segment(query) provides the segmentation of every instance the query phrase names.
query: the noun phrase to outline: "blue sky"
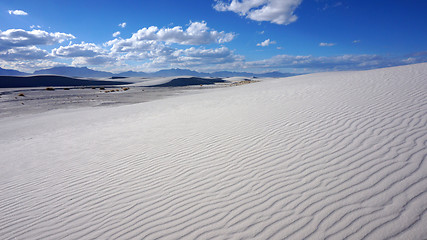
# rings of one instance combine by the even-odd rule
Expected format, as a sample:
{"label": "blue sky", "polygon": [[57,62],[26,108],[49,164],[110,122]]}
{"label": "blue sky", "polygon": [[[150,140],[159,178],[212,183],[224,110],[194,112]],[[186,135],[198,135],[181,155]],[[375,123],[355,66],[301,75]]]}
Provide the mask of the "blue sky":
{"label": "blue sky", "polygon": [[128,0],[112,1],[3,0],[0,4],[0,67],[30,72],[39,69],[62,65],[82,67],[117,72],[130,70],[139,71],[151,71],[170,68],[183,68],[208,72],[224,70],[260,72],[276,71],[301,73],[308,72],[368,69],[427,61],[427,1],[423,0],[281,0],[167,0],[145,1]]}

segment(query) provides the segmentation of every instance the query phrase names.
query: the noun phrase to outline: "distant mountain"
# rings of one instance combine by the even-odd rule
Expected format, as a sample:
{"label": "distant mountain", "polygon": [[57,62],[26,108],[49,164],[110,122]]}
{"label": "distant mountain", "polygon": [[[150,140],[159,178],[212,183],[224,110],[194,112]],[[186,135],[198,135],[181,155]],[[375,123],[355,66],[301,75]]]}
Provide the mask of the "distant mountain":
{"label": "distant mountain", "polygon": [[270,77],[274,78],[287,77],[294,76],[298,74],[288,73],[284,73],[276,71],[272,72],[270,72],[259,74],[254,74],[255,77]]}
{"label": "distant mountain", "polygon": [[126,71],[128,72],[117,73],[119,74],[114,74],[114,77],[148,77],[148,74],[144,72]]}
{"label": "distant mountain", "polygon": [[17,76],[30,75],[27,73],[21,72],[16,70],[6,69],[0,68],[0,76]]}
{"label": "distant mountain", "polygon": [[230,77],[238,76],[243,77],[251,77],[255,75],[252,73],[243,72],[239,72],[221,71],[217,71],[219,72],[214,72],[210,74],[210,76],[215,77],[223,77],[221,78]]}
{"label": "distant mountain", "polygon": [[274,78],[281,77],[287,77],[296,75],[297,74],[288,73],[276,72],[278,71],[273,72],[261,73],[260,74],[244,72],[236,72],[224,71],[220,71],[218,72],[214,72],[210,74],[209,75],[209,76],[214,77],[223,77],[221,78],[228,77],[233,77],[237,76],[246,77],[276,77]]}
{"label": "distant mountain", "polygon": [[86,67],[67,67],[64,66],[60,67],[55,67],[48,69],[39,70],[34,72],[34,75],[41,75],[50,74],[63,76],[76,77],[109,77],[113,76],[113,74],[109,72],[98,71],[90,69]]}
{"label": "distant mountain", "polygon": [[139,72],[129,71],[116,74],[113,75],[116,77],[161,77],[182,76],[193,76],[198,77],[207,76],[210,74],[203,73],[199,73],[199,72],[186,69],[165,69],[167,70],[162,70],[155,72],[145,73],[147,72]]}
{"label": "distant mountain", "polygon": [[[182,76],[205,77],[218,77],[222,78],[239,76],[246,77],[288,77],[296,74],[276,72],[278,71],[259,74],[244,72],[222,71],[215,72],[211,73],[206,73],[185,69],[167,69],[149,73],[144,72],[140,72],[130,71],[114,74],[109,72],[99,71],[93,70],[86,67],[55,67],[53,68],[36,71],[35,70],[34,75],[47,75],[45,74],[73,77],[163,77]],[[22,75],[27,75],[23,73]]]}
{"label": "distant mountain", "polygon": [[199,77],[206,76],[206,74],[197,72],[198,71],[194,71],[186,69],[168,69],[166,70],[161,70],[154,73],[151,73],[152,76],[162,77],[179,76],[192,76]]}
{"label": "distant mountain", "polygon": [[244,77],[287,77],[297,75],[291,73],[271,72],[259,74],[244,72],[221,71],[210,73],[206,73],[194,71],[186,69],[165,69],[167,70],[162,70],[155,72],[150,73],[129,71],[116,74],[113,76],[126,77],[159,77],[182,76],[206,77],[218,77],[222,78],[239,76]]}

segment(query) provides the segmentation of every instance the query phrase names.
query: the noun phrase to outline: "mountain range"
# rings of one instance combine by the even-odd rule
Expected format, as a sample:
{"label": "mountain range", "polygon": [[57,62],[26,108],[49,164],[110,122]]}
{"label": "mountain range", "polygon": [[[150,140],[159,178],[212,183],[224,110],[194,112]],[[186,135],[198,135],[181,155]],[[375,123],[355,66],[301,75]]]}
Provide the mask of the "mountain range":
{"label": "mountain range", "polygon": [[15,70],[7,69],[0,68],[0,76],[18,76],[29,75],[26,73]]}
{"label": "mountain range", "polygon": [[0,75],[7,76],[37,75],[56,75],[72,77],[103,77],[158,77],[182,76],[207,77],[232,77],[236,76],[249,77],[287,77],[297,75],[292,73],[283,73],[277,71],[257,74],[255,73],[241,72],[221,71],[210,73],[206,73],[185,69],[173,69],[159,70],[161,71],[146,73],[148,72],[140,72],[130,71],[114,74],[110,72],[93,70],[86,67],[56,67],[35,71],[33,74],[21,72],[14,70],[4,69],[0,68]]}

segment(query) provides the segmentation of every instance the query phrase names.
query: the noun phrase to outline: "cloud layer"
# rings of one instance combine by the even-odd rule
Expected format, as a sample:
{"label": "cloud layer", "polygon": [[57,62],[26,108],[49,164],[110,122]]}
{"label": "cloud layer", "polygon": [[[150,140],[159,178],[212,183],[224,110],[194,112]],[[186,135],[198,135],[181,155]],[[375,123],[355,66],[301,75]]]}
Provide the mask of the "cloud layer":
{"label": "cloud layer", "polygon": [[351,55],[327,56],[314,56],[308,55],[304,56],[278,55],[268,59],[257,61],[247,62],[244,66],[248,68],[273,69],[294,68],[305,69],[310,72],[317,71],[326,71],[349,70],[361,70],[394,66],[411,63],[425,62],[427,59],[422,53],[414,58],[415,54],[410,57],[405,58],[405,56],[395,57],[386,57],[378,55],[371,55],[365,54],[363,55]]}
{"label": "cloud layer", "polygon": [[[243,56],[224,45],[235,38],[236,34],[212,29],[204,22],[191,22],[185,27],[180,26],[160,28],[156,26],[142,28],[128,38],[119,38],[119,31],[114,34],[116,38],[103,44],[87,43],[70,43],[76,37],[72,34],[57,32],[49,32],[38,29],[34,29],[29,31],[21,29],[9,29],[5,31],[0,31],[0,66],[26,71],[59,65],[90,66],[105,70],[109,68],[121,70],[126,69],[149,71],[167,68],[186,68],[204,71],[233,70],[243,70],[258,71],[299,69],[298,72],[313,72],[317,71],[367,69],[400,65],[427,61],[427,53],[423,52],[397,57],[388,57],[376,55],[344,55],[323,57],[319,56],[313,56],[277,55],[267,59],[252,61],[247,61]],[[277,42],[267,39],[256,46],[266,47]],[[320,43],[319,46],[333,46],[333,43]]]}
{"label": "cloud layer", "polygon": [[51,45],[61,43],[66,40],[74,39],[75,37],[73,35],[64,33],[57,32],[53,33],[49,33],[45,31],[39,30],[35,30],[27,31],[20,29],[10,29],[2,32],[0,29],[0,51],[11,49],[15,47],[20,47],[40,45]]}
{"label": "cloud layer", "polygon": [[[38,61],[44,60],[43,65],[54,65],[55,60],[71,62],[71,65],[96,66],[118,65],[126,66],[128,62],[139,62],[139,67],[159,68],[176,66],[189,67],[202,66],[208,64],[221,64],[233,62],[240,60],[241,56],[235,55],[233,51],[223,45],[211,48],[201,47],[208,45],[216,45],[233,41],[235,33],[227,33],[214,30],[208,27],[207,22],[202,22],[190,22],[186,28],[179,26],[168,28],[160,28],[153,26],[140,29],[129,38],[117,38],[100,45],[89,43],[71,44],[58,46],[49,51],[39,47],[60,44],[67,40],[76,39],[72,34],[61,33],[57,32],[53,33],[35,29],[28,31],[21,29],[11,29],[4,31],[0,31],[0,60],[9,62],[0,62],[0,65],[19,66],[30,66],[24,62],[34,61],[33,69],[39,67]],[[118,31],[112,35],[118,37],[121,33]],[[48,63],[46,61],[54,61]]]}
{"label": "cloud layer", "polygon": [[215,43],[224,43],[232,41],[236,34],[232,33],[218,32],[219,31],[212,30],[208,27],[206,22],[191,22],[187,29],[184,30],[181,26],[177,26],[172,28],[159,28],[155,26],[151,26],[147,28],[143,28],[139,30],[133,34],[129,41],[131,42],[150,41],[159,41],[167,43],[175,43],[183,45],[199,45]]}
{"label": "cloud layer", "polygon": [[221,0],[217,0],[214,8],[218,11],[231,11],[255,21],[265,21],[277,24],[283,25],[287,25],[297,20],[297,17],[294,13],[295,9],[301,4],[302,0],[237,0],[233,0],[228,3],[224,2]]}

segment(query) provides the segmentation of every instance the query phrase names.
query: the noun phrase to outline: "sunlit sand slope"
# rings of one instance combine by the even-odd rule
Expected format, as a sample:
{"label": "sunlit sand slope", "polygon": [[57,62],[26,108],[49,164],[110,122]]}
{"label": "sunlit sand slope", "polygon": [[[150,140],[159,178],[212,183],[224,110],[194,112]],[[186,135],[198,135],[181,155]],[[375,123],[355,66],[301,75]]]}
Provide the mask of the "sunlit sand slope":
{"label": "sunlit sand slope", "polygon": [[359,72],[323,73],[261,82],[242,86],[211,90],[201,94],[181,96],[128,106],[51,112],[21,117],[0,118],[0,239],[270,239],[424,239],[427,235],[427,63],[407,66]]}

